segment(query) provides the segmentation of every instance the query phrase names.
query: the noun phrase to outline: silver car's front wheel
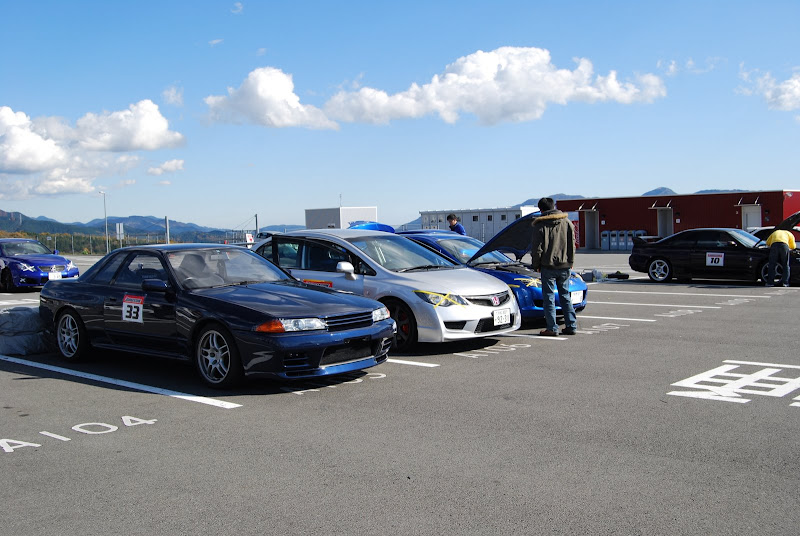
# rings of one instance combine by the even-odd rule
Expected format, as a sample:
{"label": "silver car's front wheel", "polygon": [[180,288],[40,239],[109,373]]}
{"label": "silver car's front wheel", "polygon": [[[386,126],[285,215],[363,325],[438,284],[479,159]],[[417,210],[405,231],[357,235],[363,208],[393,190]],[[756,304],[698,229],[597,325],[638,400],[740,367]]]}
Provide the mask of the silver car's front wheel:
{"label": "silver car's front wheel", "polygon": [[648,275],[651,280],[655,282],[665,282],[670,280],[672,276],[672,271],[671,266],[667,260],[659,258],[651,261],[648,267]]}
{"label": "silver car's front wheel", "polygon": [[230,387],[239,382],[243,376],[243,372],[239,356],[231,335],[220,326],[210,326],[205,328],[197,339],[195,350],[195,363],[202,378],[207,384],[213,387]]}

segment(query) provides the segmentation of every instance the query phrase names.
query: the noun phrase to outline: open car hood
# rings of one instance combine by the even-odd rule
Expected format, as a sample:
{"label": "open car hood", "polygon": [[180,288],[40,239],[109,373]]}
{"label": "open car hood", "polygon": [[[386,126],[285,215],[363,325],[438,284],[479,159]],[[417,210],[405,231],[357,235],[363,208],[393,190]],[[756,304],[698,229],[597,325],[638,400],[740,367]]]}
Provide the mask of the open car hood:
{"label": "open car hood", "polygon": [[786,230],[791,231],[800,221],[800,211],[798,211],[788,217],[779,224],[775,226],[775,230]]}
{"label": "open car hood", "polygon": [[504,253],[514,253],[516,260],[521,259],[524,255],[530,251],[532,240],[532,220],[541,215],[539,211],[524,216],[511,223],[499,232],[488,241],[471,257],[467,264],[487,253],[493,251],[498,251]]}

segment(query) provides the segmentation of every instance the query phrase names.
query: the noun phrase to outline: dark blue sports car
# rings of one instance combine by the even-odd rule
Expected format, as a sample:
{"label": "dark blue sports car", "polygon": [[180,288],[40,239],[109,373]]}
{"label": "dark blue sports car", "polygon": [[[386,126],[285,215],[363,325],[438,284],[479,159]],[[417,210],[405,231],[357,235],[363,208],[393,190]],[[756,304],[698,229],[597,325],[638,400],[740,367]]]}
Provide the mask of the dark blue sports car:
{"label": "dark blue sports car", "polygon": [[58,251],[52,251],[37,240],[18,238],[1,238],[0,243],[0,288],[5,292],[11,292],[22,287],[40,287],[50,280],[76,278],[79,274],[78,268],[69,260],[62,256],[58,255]]}
{"label": "dark blue sports car", "polygon": [[[398,233],[434,249],[449,258],[459,263],[495,276],[505,282],[512,290],[517,300],[523,319],[530,320],[544,317],[540,273],[533,271],[530,267],[503,254],[497,249],[505,249],[516,254],[521,258],[526,252],[524,245],[517,248],[508,246],[514,244],[503,234],[517,222],[508,226],[485,244],[474,238],[446,230],[414,231],[405,231]],[[573,272],[569,280],[572,302],[576,311],[582,311],[587,305],[587,285],[579,275]],[[530,223],[527,223],[527,235],[528,245],[531,237]],[[556,293],[556,312],[560,315],[560,304]]]}
{"label": "dark blue sports car", "polygon": [[230,245],[182,244],[122,248],[109,253],[76,280],[49,281],[40,292],[40,315],[54,331],[61,355],[69,361],[85,357],[91,348],[113,349],[193,361],[202,379],[211,387],[230,387],[246,376],[266,376],[288,379],[308,378],[360,370],[385,362],[396,330],[387,308],[377,301],[302,283],[251,250]]}

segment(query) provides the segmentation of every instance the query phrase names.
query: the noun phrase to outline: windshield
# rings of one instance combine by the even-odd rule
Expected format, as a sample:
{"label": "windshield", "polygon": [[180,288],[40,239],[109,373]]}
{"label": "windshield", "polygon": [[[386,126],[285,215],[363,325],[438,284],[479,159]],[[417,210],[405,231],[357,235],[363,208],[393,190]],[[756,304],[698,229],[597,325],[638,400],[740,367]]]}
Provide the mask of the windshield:
{"label": "windshield", "polygon": [[406,271],[417,268],[452,268],[455,264],[441,255],[430,250],[404,237],[387,234],[383,236],[369,236],[353,238],[348,241],[376,262],[385,268],[392,271]]}
{"label": "windshield", "polygon": [[[437,240],[438,245],[448,252],[462,263],[465,263],[471,259],[484,244],[480,241],[471,237],[460,237],[458,238],[449,238]],[[489,263],[509,263],[516,262],[499,252],[491,251],[474,260],[472,264]]]}
{"label": "windshield", "polygon": [[245,248],[205,248],[174,251],[169,252],[167,257],[179,283],[186,288],[208,288],[212,287],[292,280],[293,279],[264,258]]}
{"label": "windshield", "polygon": [[743,230],[736,229],[730,231],[734,238],[747,247],[754,247],[760,240],[759,238]]}
{"label": "windshield", "polygon": [[0,245],[6,256],[29,255],[52,254],[52,252],[44,245],[37,241],[24,241],[22,242],[7,242]]}

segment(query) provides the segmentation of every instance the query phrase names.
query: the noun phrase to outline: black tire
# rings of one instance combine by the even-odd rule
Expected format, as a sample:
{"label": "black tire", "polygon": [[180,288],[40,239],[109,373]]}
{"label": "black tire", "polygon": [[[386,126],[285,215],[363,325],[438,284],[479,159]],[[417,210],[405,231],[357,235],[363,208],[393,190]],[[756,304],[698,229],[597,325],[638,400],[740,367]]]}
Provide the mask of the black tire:
{"label": "black tire", "polygon": [[218,324],[209,324],[198,334],[194,347],[194,362],[198,372],[205,383],[214,388],[229,388],[241,383],[244,373],[239,354],[238,349],[232,336],[225,328]]}
{"label": "black tire", "polygon": [[768,262],[764,262],[761,266],[759,273],[761,282],[766,285],[769,284],[773,285],[780,284],[782,278],[783,272],[783,267],[779,265],[776,266],[775,274],[775,278],[771,283],[769,280],[769,266]]}
{"label": "black tire", "polygon": [[68,361],[80,361],[87,358],[91,349],[85,327],[80,317],[76,311],[68,309],[61,312],[56,319],[55,330],[55,335],[58,348],[63,358]]}
{"label": "black tire", "polygon": [[648,265],[648,275],[651,280],[659,283],[671,281],[673,274],[671,264],[666,259],[660,258],[653,258]]}
{"label": "black tire", "polygon": [[417,324],[413,313],[409,307],[403,302],[399,300],[388,300],[385,303],[390,313],[390,317],[395,320],[397,331],[393,346],[393,350],[404,351],[410,348],[416,344],[418,336],[417,329]]}
{"label": "black tire", "polygon": [[0,275],[0,288],[4,292],[15,292],[17,289],[14,284],[12,275],[9,269],[5,268]]}

